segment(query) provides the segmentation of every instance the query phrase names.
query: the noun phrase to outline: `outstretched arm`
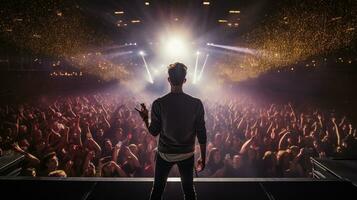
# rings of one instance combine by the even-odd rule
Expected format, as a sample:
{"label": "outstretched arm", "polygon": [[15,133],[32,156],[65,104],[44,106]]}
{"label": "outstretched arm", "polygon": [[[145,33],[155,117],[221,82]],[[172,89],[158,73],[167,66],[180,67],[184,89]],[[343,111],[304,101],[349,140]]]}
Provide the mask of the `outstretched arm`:
{"label": "outstretched arm", "polygon": [[287,145],[285,144],[286,140],[288,137],[289,135],[290,137],[290,132],[286,132],[280,139],[278,146],[278,149],[281,150],[282,150],[283,146]]}
{"label": "outstretched arm", "polygon": [[24,155],[26,160],[29,161],[30,165],[36,167],[40,164],[40,160],[38,158],[31,154],[25,151],[18,146],[18,144],[13,144],[12,146],[14,150],[15,151],[19,153]]}
{"label": "outstretched arm", "polygon": [[337,146],[340,146],[340,142],[341,142],[339,130],[338,126],[336,122],[336,120],[334,117],[331,119],[333,126],[334,126],[337,139]]}
{"label": "outstretched arm", "polygon": [[288,105],[291,111],[291,113],[293,117],[295,122],[297,121],[297,118],[294,110],[291,104],[292,103],[288,103]]}
{"label": "outstretched arm", "polygon": [[253,143],[254,137],[253,135],[253,137],[246,141],[242,146],[240,152],[240,154],[242,154],[246,153],[248,149],[251,145]]}

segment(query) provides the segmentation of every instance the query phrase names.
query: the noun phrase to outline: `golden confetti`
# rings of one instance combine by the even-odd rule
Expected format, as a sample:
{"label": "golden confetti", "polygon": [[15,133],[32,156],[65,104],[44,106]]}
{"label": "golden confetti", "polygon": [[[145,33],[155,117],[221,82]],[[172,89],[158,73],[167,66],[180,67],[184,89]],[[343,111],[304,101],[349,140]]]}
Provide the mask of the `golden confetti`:
{"label": "golden confetti", "polygon": [[54,59],[62,59],[67,61],[84,73],[95,75],[105,80],[118,79],[125,79],[129,74],[127,70],[121,65],[112,63],[99,54],[91,56],[86,55],[93,49],[97,49],[111,44],[111,40],[105,37],[105,34],[98,33],[98,28],[94,26],[81,9],[81,7],[72,0],[38,0],[34,1],[20,0],[14,0],[12,1],[4,1],[0,3],[0,37],[11,42],[20,49],[28,50],[35,55],[48,56]]}
{"label": "golden confetti", "polygon": [[356,32],[354,27],[357,27],[357,1],[332,1],[317,0],[313,1],[299,1],[293,5],[286,6],[278,13],[272,16],[268,16],[263,25],[258,27],[253,31],[246,35],[247,47],[258,51],[257,55],[247,55],[243,56],[231,55],[224,56],[219,65],[217,72],[223,80],[236,81],[240,81],[256,77],[261,74],[270,70],[283,67],[287,67],[314,56],[327,55],[332,52],[341,49],[350,47],[352,42],[356,40]]}

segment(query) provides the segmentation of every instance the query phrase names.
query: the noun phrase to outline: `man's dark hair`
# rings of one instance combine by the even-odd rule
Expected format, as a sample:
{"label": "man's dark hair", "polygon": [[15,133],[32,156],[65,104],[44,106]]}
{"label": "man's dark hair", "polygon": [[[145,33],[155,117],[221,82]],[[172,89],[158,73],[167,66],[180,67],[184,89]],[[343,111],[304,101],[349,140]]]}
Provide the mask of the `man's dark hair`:
{"label": "man's dark hair", "polygon": [[185,79],[185,77],[187,73],[187,68],[184,64],[180,63],[176,62],[178,63],[171,64],[169,65],[168,70],[169,77],[172,85],[176,86],[178,85],[182,85]]}

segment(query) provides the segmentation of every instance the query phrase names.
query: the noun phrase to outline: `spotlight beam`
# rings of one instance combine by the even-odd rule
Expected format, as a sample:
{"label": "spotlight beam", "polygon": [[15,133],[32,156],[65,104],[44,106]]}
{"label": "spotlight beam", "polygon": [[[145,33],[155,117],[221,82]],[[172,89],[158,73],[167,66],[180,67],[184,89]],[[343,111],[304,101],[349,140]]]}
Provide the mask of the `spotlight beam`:
{"label": "spotlight beam", "polygon": [[136,46],[136,43],[124,43],[126,44],[118,45],[114,45],[107,47],[98,49],[95,51],[108,51],[120,49],[126,47],[132,46]]}
{"label": "spotlight beam", "polygon": [[203,74],[204,69],[208,58],[209,54],[206,54],[205,60],[200,72],[199,77],[198,75],[198,80],[200,80]]}
{"label": "spotlight beam", "polygon": [[107,54],[104,56],[109,59],[110,59],[121,56],[126,55],[133,53],[133,51],[127,51],[123,52],[118,52]]}
{"label": "spotlight beam", "polygon": [[234,46],[222,45],[210,43],[209,43],[206,45],[229,50],[231,50],[236,52],[248,54],[252,55],[256,55],[258,53],[256,52],[258,51],[247,48]]}
{"label": "spotlight beam", "polygon": [[196,55],[196,59],[194,72],[194,76],[193,83],[195,84],[197,80],[197,73],[198,61],[200,52],[197,51]]}
{"label": "spotlight beam", "polygon": [[141,56],[144,63],[144,65],[146,69],[149,79],[149,82],[153,84],[153,80],[152,76],[150,72],[147,64],[143,53],[141,52],[140,51],[140,56]]}

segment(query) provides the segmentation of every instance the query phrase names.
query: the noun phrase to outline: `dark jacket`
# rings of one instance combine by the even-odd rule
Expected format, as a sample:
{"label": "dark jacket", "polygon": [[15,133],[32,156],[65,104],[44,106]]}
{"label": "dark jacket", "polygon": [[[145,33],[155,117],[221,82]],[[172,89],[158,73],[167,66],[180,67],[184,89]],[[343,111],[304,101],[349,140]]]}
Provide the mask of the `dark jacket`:
{"label": "dark jacket", "polygon": [[204,110],[202,102],[198,99],[190,96],[184,93],[169,93],[153,102],[151,110],[151,122],[149,126],[149,132],[154,136],[160,135],[159,139],[158,150],[163,153],[171,153],[173,154],[194,152],[195,139],[197,135],[199,144],[205,144],[207,139],[204,117]]}

